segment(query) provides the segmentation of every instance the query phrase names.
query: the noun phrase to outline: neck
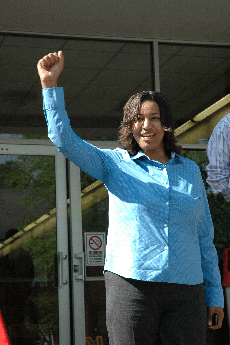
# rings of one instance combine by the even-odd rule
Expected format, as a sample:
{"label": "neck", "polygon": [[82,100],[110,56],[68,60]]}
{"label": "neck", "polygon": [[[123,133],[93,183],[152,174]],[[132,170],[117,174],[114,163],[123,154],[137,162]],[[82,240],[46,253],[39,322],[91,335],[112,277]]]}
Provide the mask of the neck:
{"label": "neck", "polygon": [[166,155],[165,151],[156,152],[146,150],[142,152],[146,153],[144,154],[147,156],[152,160],[158,161],[159,162],[163,164],[167,163],[169,161],[170,157]]}

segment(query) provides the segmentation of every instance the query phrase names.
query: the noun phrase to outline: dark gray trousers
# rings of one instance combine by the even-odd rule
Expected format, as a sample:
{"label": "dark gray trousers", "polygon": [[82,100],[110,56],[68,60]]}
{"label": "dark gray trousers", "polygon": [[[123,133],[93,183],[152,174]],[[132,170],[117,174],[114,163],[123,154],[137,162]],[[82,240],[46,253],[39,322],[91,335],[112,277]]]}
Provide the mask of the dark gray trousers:
{"label": "dark gray trousers", "polygon": [[162,283],[148,282],[124,278],[107,271],[105,274],[106,298],[106,310],[107,328],[109,336],[110,345],[191,345],[206,345],[207,319],[207,310],[203,284],[195,285],[174,284]]}

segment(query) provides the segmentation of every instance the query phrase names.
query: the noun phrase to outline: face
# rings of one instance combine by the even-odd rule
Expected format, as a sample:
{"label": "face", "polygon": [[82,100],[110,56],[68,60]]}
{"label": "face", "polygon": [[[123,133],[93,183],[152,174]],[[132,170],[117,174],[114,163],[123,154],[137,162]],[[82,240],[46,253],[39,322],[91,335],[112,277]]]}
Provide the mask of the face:
{"label": "face", "polygon": [[165,132],[162,126],[160,119],[160,112],[159,107],[157,103],[152,101],[144,101],[140,106],[140,110],[138,115],[132,126],[132,132],[135,139],[142,150],[151,160],[160,155],[165,155],[163,139]]}

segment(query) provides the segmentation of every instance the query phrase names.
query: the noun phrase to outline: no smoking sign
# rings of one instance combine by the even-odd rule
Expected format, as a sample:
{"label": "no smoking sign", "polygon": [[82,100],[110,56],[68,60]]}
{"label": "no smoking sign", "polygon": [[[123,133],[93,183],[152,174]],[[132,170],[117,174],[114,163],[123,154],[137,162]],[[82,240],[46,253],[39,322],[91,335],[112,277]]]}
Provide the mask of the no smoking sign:
{"label": "no smoking sign", "polygon": [[102,241],[100,237],[99,236],[95,236],[95,235],[91,237],[90,237],[89,241],[89,245],[91,249],[95,250],[99,250],[100,249],[102,245]]}
{"label": "no smoking sign", "polygon": [[86,262],[86,266],[104,266],[105,258],[105,233],[96,233],[88,232],[86,233],[85,234],[85,244]]}

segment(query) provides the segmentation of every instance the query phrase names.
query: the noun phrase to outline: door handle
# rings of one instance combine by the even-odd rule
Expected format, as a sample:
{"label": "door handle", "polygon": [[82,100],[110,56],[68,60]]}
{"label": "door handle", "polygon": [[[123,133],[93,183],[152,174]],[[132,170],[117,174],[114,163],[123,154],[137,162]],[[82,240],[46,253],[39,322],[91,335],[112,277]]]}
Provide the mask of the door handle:
{"label": "door handle", "polygon": [[78,260],[78,263],[74,264],[73,270],[74,269],[75,280],[80,280],[84,281],[85,279],[85,256],[83,251],[82,253],[76,254],[75,253],[74,258]]}
{"label": "door handle", "polygon": [[62,287],[65,283],[66,285],[68,281],[65,278],[64,280],[63,267],[63,260],[67,259],[67,255],[63,255],[63,252],[58,252],[57,255],[58,271],[58,275],[59,287]]}

